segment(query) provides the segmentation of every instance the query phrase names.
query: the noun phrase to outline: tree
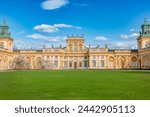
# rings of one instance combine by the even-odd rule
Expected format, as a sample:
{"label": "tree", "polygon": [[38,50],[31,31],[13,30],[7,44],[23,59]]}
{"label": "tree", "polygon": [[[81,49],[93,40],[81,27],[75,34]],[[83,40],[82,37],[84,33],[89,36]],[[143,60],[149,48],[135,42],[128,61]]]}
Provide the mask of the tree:
{"label": "tree", "polygon": [[26,60],[24,56],[22,55],[18,55],[14,60],[12,66],[13,69],[21,70],[26,69],[30,69],[30,63],[27,61]]}
{"label": "tree", "polygon": [[51,67],[50,61],[49,60],[45,60],[40,57],[38,58],[37,59],[37,69],[50,69]]}

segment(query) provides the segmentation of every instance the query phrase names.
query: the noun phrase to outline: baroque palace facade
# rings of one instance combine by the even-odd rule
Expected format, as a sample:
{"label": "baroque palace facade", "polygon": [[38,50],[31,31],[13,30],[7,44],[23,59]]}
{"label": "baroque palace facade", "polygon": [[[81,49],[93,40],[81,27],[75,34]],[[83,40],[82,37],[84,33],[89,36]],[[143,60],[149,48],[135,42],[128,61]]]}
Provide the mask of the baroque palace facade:
{"label": "baroque palace facade", "polygon": [[38,69],[38,64],[39,60],[44,60],[49,62],[50,66],[48,69],[150,69],[150,24],[145,20],[144,24],[141,26],[142,30],[139,37],[137,38],[138,48],[137,50],[127,49],[110,49],[106,46],[105,48],[101,48],[97,47],[95,48],[87,47],[83,44],[85,40],[83,36],[79,37],[78,35],[77,37],[71,36],[67,36],[66,43],[66,47],[62,47],[56,48],[53,47],[49,48],[44,48],[40,50],[14,50],[13,47],[13,40],[15,39],[12,39],[10,33],[8,32],[9,26],[4,21],[3,23],[0,27],[0,70],[13,69],[12,65],[15,59],[16,58],[20,55],[24,56],[25,60],[27,61],[30,66],[30,69]]}

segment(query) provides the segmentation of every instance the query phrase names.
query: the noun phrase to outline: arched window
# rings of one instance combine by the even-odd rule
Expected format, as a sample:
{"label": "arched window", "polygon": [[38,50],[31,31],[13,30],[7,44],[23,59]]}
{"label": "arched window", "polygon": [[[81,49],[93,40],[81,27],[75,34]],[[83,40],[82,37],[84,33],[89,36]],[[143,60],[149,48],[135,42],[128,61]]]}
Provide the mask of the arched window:
{"label": "arched window", "polygon": [[132,60],[132,68],[136,68],[137,66],[137,61],[136,57],[133,57]]}
{"label": "arched window", "polygon": [[69,51],[72,51],[72,45],[70,43],[69,47]]}
{"label": "arched window", "polygon": [[111,57],[109,59],[109,68],[114,68],[114,59],[115,58]]}
{"label": "arched window", "polygon": [[147,43],[146,41],[145,47],[150,47],[150,41],[148,41]]}
{"label": "arched window", "polygon": [[82,50],[82,44],[80,44],[79,49],[81,53]]}
{"label": "arched window", "polygon": [[75,42],[74,46],[74,50],[76,53],[77,49],[77,44]]}
{"label": "arched window", "polygon": [[0,48],[3,49],[4,49],[4,42],[0,42]]}
{"label": "arched window", "polygon": [[132,63],[133,68],[137,67],[136,66],[136,60],[133,60]]}

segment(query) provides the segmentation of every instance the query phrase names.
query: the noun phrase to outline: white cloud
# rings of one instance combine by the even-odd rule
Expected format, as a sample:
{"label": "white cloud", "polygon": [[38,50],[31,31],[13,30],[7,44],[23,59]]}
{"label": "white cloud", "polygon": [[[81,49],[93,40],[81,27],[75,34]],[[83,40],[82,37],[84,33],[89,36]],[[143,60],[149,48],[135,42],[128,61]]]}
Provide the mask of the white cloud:
{"label": "white cloud", "polygon": [[133,32],[137,30],[134,28],[132,28],[131,27],[130,32]]}
{"label": "white cloud", "polygon": [[94,40],[100,41],[104,41],[109,40],[105,37],[101,36],[97,36]]}
{"label": "white cloud", "polygon": [[27,35],[28,38],[38,39],[41,40],[53,42],[56,42],[66,39],[66,37],[62,37],[56,36],[57,37],[46,36],[39,34],[34,34],[30,35]]}
{"label": "white cloud", "polygon": [[119,36],[123,39],[136,38],[139,36],[139,33],[134,33],[129,35],[123,34],[122,34]]}
{"label": "white cloud", "polygon": [[58,28],[54,27],[55,26],[44,24],[40,24],[42,25],[38,25],[34,27],[34,30],[37,30],[41,32],[53,33],[58,31]]}
{"label": "white cloud", "polygon": [[123,48],[128,47],[130,47],[132,49],[136,49],[137,47],[137,43],[134,39],[134,41],[115,41],[110,44],[113,45],[115,47]]}
{"label": "white cloud", "polygon": [[82,29],[82,27],[76,26],[65,24],[54,24],[53,26],[56,28],[69,28]]}
{"label": "white cloud", "polygon": [[31,47],[36,48],[37,47],[41,47],[37,45],[40,45],[38,44],[34,42],[34,43],[30,41],[21,40],[19,39],[15,39],[14,42],[14,48],[17,49],[31,49]]}
{"label": "white cloud", "polygon": [[60,29],[61,28],[69,28],[82,29],[81,27],[73,26],[74,25],[60,24],[49,25],[47,24],[40,24],[42,25],[38,25],[34,27],[34,30],[36,30],[41,32],[52,33],[58,32]]}
{"label": "white cloud", "polygon": [[52,10],[60,8],[68,4],[69,4],[69,0],[47,0],[45,1],[41,4],[41,5],[44,10]]}
{"label": "white cloud", "polygon": [[53,26],[57,28],[72,28],[73,26],[72,25],[62,24],[54,24]]}

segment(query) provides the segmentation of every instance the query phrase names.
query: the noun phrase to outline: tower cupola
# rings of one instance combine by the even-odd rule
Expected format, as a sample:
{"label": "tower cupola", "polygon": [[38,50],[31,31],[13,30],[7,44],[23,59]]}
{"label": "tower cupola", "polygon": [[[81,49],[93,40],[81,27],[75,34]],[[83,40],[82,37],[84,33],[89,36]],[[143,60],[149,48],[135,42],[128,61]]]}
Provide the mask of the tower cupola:
{"label": "tower cupola", "polygon": [[141,33],[140,31],[140,36],[150,36],[150,23],[147,18],[145,18],[144,23],[141,27],[142,29]]}
{"label": "tower cupola", "polygon": [[10,37],[11,35],[9,31],[9,27],[6,22],[6,19],[5,21],[4,19],[2,24],[0,24],[0,37]]}
{"label": "tower cupola", "polygon": [[13,43],[13,38],[12,40],[11,35],[9,31],[9,27],[6,22],[4,19],[2,24],[0,24],[0,50],[7,51],[12,51]]}
{"label": "tower cupola", "polygon": [[141,49],[150,47],[150,23],[147,18],[145,18],[144,23],[141,27],[142,29],[140,33],[140,35],[137,40],[138,42],[138,49]]}

